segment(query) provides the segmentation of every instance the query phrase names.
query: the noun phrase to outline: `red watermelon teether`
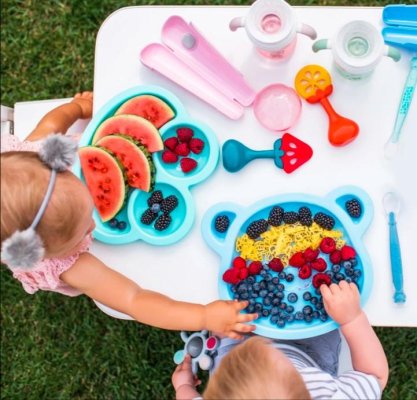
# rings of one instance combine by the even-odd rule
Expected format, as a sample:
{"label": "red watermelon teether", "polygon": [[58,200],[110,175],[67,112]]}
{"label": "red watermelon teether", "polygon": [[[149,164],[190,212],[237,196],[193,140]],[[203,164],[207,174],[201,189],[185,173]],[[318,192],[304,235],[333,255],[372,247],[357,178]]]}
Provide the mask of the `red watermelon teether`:
{"label": "red watermelon teether", "polygon": [[310,159],[313,154],[312,148],[307,144],[286,132],[282,137],[274,142],[273,150],[255,151],[245,146],[240,142],[236,140],[229,140],[224,143],[222,150],[223,164],[225,169],[230,172],[236,172],[243,168],[247,163],[257,158],[270,158],[274,159],[275,164],[278,168],[282,169],[287,173],[291,173]]}

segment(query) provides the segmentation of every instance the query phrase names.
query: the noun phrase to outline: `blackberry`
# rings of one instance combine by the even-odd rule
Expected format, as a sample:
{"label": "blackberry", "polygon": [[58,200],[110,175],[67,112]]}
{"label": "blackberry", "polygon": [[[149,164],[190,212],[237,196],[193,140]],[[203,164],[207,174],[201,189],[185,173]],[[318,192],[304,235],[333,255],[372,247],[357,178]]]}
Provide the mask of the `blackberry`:
{"label": "blackberry", "polygon": [[140,222],[146,225],[150,225],[156,218],[157,216],[158,215],[151,210],[151,209],[148,209],[142,214]]}
{"label": "blackberry", "polygon": [[154,225],[155,229],[159,231],[161,231],[167,229],[170,224],[172,220],[172,219],[169,214],[165,213],[162,214],[162,215],[158,217]]}
{"label": "blackberry", "polygon": [[281,224],[284,212],[283,208],[279,206],[274,206],[269,213],[268,222],[271,226],[278,226]]}
{"label": "blackberry", "polygon": [[216,217],[215,222],[215,230],[220,233],[222,233],[226,232],[230,224],[230,221],[228,216],[224,215],[220,215]]}
{"label": "blackberry", "polygon": [[311,210],[307,207],[303,206],[305,207],[300,207],[299,212],[298,210],[299,219],[300,223],[305,226],[311,226],[313,221],[312,220],[312,215]]}
{"label": "blackberry", "polygon": [[332,230],[335,224],[335,219],[330,216],[322,212],[318,212],[314,217],[314,221],[321,227],[324,229],[328,230]]}
{"label": "blackberry", "polygon": [[163,199],[163,196],[161,191],[159,190],[155,190],[148,199],[147,202],[150,207],[154,204],[157,203],[161,203]]}
{"label": "blackberry", "polygon": [[174,195],[170,195],[161,201],[160,207],[163,212],[168,213],[172,212],[178,205],[178,198]]}
{"label": "blackberry", "polygon": [[289,212],[284,212],[283,217],[283,219],[284,223],[288,224],[292,224],[296,223],[299,219],[299,217],[298,213],[291,211]]}
{"label": "blackberry", "polygon": [[250,223],[246,231],[246,232],[251,239],[255,239],[259,237],[262,233],[266,232],[268,228],[268,222],[263,219],[259,219],[261,220],[252,221],[254,222]]}
{"label": "blackberry", "polygon": [[345,207],[349,215],[353,218],[358,218],[361,216],[362,212],[361,205],[357,199],[353,199],[346,201],[345,206]]}

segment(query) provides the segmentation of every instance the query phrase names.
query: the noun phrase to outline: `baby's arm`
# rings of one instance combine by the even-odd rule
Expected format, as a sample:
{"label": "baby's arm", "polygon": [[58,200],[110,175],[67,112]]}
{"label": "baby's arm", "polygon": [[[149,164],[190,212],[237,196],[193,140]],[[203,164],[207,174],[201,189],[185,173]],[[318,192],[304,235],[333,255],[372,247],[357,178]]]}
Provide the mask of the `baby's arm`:
{"label": "baby's arm", "polygon": [[204,329],[220,331],[233,338],[240,338],[242,333],[253,331],[254,326],[244,324],[256,318],[257,314],[241,314],[240,311],[248,304],[244,302],[236,302],[216,301],[206,305],[195,304],[173,300],[161,294],[141,288],[136,284],[121,274],[109,268],[90,253],[83,253],[74,265],[67,271],[61,274],[61,279],[69,285],[79,290],[93,299],[114,309],[127,314],[138,321],[150,325],[166,329],[198,331]]}
{"label": "baby's arm", "polygon": [[352,358],[352,363],[355,370],[369,374],[374,375],[378,380],[382,390],[385,388],[388,378],[389,372],[388,363],[382,345],[368,321],[367,317],[360,307],[360,295],[356,284],[341,281],[339,285],[333,284],[328,287],[323,284],[320,288],[323,298],[325,308],[328,314],[341,326],[341,330],[349,346]]}
{"label": "baby's arm", "polygon": [[85,92],[76,94],[71,102],[62,105],[55,108],[46,114],[39,122],[36,127],[25,140],[32,141],[39,140],[52,133],[60,133],[64,134],[73,123],[80,119],[90,118],[92,114],[92,104],[93,96],[92,92]]}

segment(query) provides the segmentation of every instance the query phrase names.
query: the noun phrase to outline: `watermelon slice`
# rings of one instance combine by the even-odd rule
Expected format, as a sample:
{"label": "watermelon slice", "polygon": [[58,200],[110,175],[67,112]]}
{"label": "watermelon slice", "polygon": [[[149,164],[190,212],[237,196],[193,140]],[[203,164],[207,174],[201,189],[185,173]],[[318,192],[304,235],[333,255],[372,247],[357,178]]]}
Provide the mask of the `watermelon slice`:
{"label": "watermelon slice", "polygon": [[116,111],[115,115],[126,114],[133,114],[144,118],[151,122],[158,129],[166,123],[175,117],[175,112],[164,100],[152,95],[142,95],[131,98],[127,101]]}
{"label": "watermelon slice", "polygon": [[162,150],[164,146],[159,132],[152,123],[141,117],[133,115],[117,115],[107,119],[100,124],[95,133],[92,140],[92,144],[96,144],[103,137],[113,134],[119,134],[129,136],[147,148],[149,152],[156,152]]}
{"label": "watermelon slice", "polygon": [[91,146],[87,146],[79,149],[79,155],[84,178],[91,194],[96,208],[103,222],[109,221],[118,213],[123,206],[126,195],[126,190],[124,174],[117,160],[108,152],[104,149]]}
{"label": "watermelon slice", "polygon": [[128,184],[129,186],[148,192],[152,189],[155,170],[151,156],[144,146],[138,145],[128,136],[114,135],[110,135],[102,138],[95,144],[98,146],[104,148],[113,154],[125,168]]}

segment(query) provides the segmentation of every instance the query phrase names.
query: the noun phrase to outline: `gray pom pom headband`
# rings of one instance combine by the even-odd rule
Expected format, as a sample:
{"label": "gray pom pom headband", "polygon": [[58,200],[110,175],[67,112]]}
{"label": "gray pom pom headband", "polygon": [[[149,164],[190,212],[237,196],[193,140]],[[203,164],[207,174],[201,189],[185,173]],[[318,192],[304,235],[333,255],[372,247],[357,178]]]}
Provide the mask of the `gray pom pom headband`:
{"label": "gray pom pom headband", "polygon": [[55,185],[57,173],[68,169],[74,161],[76,152],[78,146],[74,140],[57,134],[48,136],[44,141],[38,157],[48,166],[52,169],[51,174],[46,193],[39,209],[31,225],[26,230],[14,232],[10,237],[3,242],[1,252],[1,260],[11,269],[20,267],[28,269],[34,266],[37,262],[43,258],[45,252],[42,240],[35,230],[41,219],[46,209]]}

